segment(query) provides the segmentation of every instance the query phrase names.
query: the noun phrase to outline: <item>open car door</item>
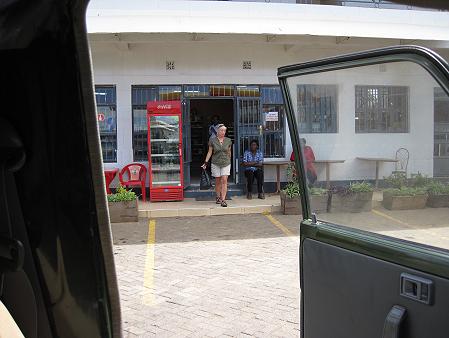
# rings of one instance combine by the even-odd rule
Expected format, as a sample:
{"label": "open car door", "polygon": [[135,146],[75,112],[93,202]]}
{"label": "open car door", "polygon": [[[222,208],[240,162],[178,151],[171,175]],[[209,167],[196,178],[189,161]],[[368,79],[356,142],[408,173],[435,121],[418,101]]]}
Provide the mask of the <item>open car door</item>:
{"label": "open car door", "polygon": [[[302,193],[303,220],[300,227],[301,336],[309,338],[390,337],[447,337],[449,330],[449,213],[447,201],[434,203],[438,196],[448,195],[447,183],[434,177],[437,167],[443,170],[449,168],[449,66],[443,58],[428,49],[412,46],[400,46],[325,59],[279,68],[278,75],[285,99],[289,126],[296,160],[296,167],[300,169],[299,182]],[[301,137],[314,149],[316,160],[330,161],[331,188],[328,193],[320,188],[320,180],[326,176],[319,163],[302,163],[304,147]],[[315,165],[318,172],[318,183],[308,182],[306,171]],[[327,199],[325,210],[316,198],[324,193]]]}

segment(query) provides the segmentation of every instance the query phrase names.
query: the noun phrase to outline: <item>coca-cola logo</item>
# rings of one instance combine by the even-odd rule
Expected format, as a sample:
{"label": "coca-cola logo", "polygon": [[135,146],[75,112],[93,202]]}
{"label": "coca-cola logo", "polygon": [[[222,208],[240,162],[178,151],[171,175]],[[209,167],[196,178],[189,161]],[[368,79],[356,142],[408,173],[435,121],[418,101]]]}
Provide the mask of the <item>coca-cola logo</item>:
{"label": "coca-cola logo", "polygon": [[172,107],[172,106],[168,104],[162,104],[164,105],[159,105],[158,104],[157,109],[171,109]]}

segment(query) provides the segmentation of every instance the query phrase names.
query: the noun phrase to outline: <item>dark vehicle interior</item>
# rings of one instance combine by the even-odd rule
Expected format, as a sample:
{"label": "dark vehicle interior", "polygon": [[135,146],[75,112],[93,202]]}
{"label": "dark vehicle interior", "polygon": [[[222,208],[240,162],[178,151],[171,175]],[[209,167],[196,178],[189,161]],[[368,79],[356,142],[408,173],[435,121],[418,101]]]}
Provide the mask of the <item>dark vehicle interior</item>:
{"label": "dark vehicle interior", "polygon": [[0,92],[2,103],[0,123],[0,300],[9,311],[25,337],[108,337],[121,335],[118,293],[112,256],[112,246],[103,185],[101,154],[99,146],[85,20],[86,1],[7,1],[0,4],[0,57],[2,62]]}
{"label": "dark vehicle interior", "polygon": [[[88,1],[51,0],[41,1],[10,0],[0,3],[0,103],[0,276],[0,308],[0,330],[6,330],[6,336],[14,337],[12,318],[25,337],[121,337],[120,307],[105,193],[85,17]],[[341,328],[333,337],[369,337],[364,333],[338,324],[342,316],[355,314],[360,309],[366,310],[366,329],[374,320],[384,322],[384,312],[369,311],[363,303],[374,300],[366,298],[363,287],[376,280],[376,292],[369,295],[381,295],[385,284],[396,283],[397,265],[381,259],[386,254],[397,254],[409,273],[414,274],[413,264],[406,260],[413,256],[421,268],[431,271],[438,299],[449,299],[449,276],[442,269],[448,266],[442,257],[432,262],[439,268],[435,270],[425,263],[431,253],[423,249],[402,247],[395,251],[382,240],[376,241],[361,234],[351,238],[339,229],[339,238],[346,241],[346,248],[331,246],[336,231],[324,226],[318,229],[305,221],[302,235],[303,251],[301,259],[304,269],[301,278],[302,286],[315,285],[307,290],[310,298],[303,299],[303,308],[308,314],[302,317],[302,332],[310,330],[306,337],[331,337],[329,329]],[[447,326],[447,308],[435,303],[434,311],[416,310],[412,318],[418,327],[416,337],[432,337],[432,331],[425,329],[427,320]],[[400,309],[389,316],[390,327],[382,337],[398,337],[396,320],[402,319]],[[397,3],[411,3],[436,8],[447,8],[447,1],[420,1],[398,0]],[[344,283],[354,272],[353,267],[359,267],[357,285]],[[346,261],[348,269],[335,271],[331,260]],[[344,302],[347,311],[340,311],[341,316],[329,317],[339,311],[335,306]],[[373,258],[361,254],[370,247],[377,254]],[[333,288],[354,291],[346,294],[330,293]],[[326,312],[315,305],[334,303]],[[297,160],[300,151],[297,139],[293,143]],[[303,209],[309,211],[307,201],[303,200]],[[309,283],[317,280],[326,281],[322,283]],[[321,325],[324,319],[330,325]]]}

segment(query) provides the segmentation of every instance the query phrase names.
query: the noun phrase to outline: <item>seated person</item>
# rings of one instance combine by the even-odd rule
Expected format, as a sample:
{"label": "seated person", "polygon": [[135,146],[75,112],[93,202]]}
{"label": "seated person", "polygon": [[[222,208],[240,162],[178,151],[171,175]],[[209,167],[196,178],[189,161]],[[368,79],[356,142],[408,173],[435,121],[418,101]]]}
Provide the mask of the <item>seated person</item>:
{"label": "seated person", "polygon": [[[313,184],[315,183],[317,179],[317,175],[316,170],[314,166],[315,156],[313,151],[311,147],[306,145],[306,139],[302,138],[300,140],[302,147],[303,145],[303,149],[305,160],[305,166],[307,179],[309,184]],[[290,161],[294,162],[295,160],[294,153],[292,152],[290,157]]]}
{"label": "seated person", "polygon": [[257,181],[258,195],[259,200],[265,198],[263,190],[264,177],[263,168],[263,156],[262,152],[258,149],[259,145],[257,140],[252,140],[250,144],[250,150],[246,150],[243,157],[243,165],[245,168],[245,175],[247,179],[247,198],[252,200],[252,187],[255,177]]}

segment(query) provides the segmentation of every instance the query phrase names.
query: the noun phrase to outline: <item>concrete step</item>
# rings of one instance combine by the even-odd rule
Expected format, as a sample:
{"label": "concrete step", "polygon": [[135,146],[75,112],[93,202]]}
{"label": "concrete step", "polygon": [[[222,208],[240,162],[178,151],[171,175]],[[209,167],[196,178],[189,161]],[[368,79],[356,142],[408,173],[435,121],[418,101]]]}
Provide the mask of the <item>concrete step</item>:
{"label": "concrete step", "polygon": [[264,200],[256,199],[248,200],[246,198],[237,196],[228,202],[228,207],[222,207],[216,204],[212,201],[206,201],[200,202],[196,201],[192,198],[188,198],[181,202],[162,202],[152,203],[139,201],[139,217],[151,218],[170,217],[206,216],[241,214],[267,213],[280,212],[280,199],[279,195],[269,196]]}

